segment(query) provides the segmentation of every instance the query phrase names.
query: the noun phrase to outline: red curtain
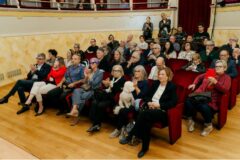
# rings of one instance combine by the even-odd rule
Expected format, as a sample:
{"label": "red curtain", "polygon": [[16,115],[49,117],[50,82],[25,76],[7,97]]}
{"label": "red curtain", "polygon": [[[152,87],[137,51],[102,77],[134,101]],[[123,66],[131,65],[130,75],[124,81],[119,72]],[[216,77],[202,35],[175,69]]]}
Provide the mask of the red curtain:
{"label": "red curtain", "polygon": [[181,25],[185,31],[189,34],[195,34],[193,33],[197,32],[197,27],[199,23],[203,23],[206,31],[209,26],[210,22],[210,10],[211,0],[179,0],[179,25]]}
{"label": "red curtain", "polygon": [[146,9],[147,7],[147,0],[133,0],[133,3],[146,3],[144,4],[135,4],[133,5],[133,9]]}

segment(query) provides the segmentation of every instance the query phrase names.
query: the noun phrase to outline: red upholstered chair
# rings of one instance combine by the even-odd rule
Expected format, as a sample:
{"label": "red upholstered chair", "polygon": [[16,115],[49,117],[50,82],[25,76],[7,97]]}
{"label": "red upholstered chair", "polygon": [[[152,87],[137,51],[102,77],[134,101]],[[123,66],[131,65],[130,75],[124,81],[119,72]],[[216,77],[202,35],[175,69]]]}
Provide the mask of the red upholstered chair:
{"label": "red upholstered chair", "polygon": [[238,84],[239,82],[237,76],[236,78],[232,78],[231,83],[230,94],[229,105],[229,109],[232,109],[236,104],[236,100],[238,92]]}
{"label": "red upholstered chair", "polygon": [[90,61],[90,59],[96,57],[96,53],[91,53],[93,54],[87,53],[85,53],[85,58]]}
{"label": "red upholstered chair", "polygon": [[174,73],[173,82],[178,85],[182,86],[186,88],[188,88],[189,85],[193,83],[194,79],[199,75],[202,73],[199,73],[190,71],[186,71],[181,69]]}
{"label": "red upholstered chair", "polygon": [[238,83],[238,89],[237,94],[239,94],[240,92],[240,66],[237,66],[238,76],[237,75]]}
{"label": "red upholstered chair", "polygon": [[174,73],[179,70],[184,66],[190,62],[188,60],[178,59],[169,59],[167,60],[166,61],[166,66],[167,66],[172,69],[173,73]]}
{"label": "red upholstered chair", "polygon": [[146,71],[148,75],[150,74],[151,70],[152,67],[150,65],[146,65],[144,66]]}
{"label": "red upholstered chair", "polygon": [[227,120],[228,107],[229,103],[229,93],[226,93],[225,95],[224,93],[219,101],[219,110],[217,116],[218,117],[217,124],[217,128],[220,130],[225,124]]}
{"label": "red upholstered chair", "polygon": [[[167,115],[168,113],[168,124],[156,123],[155,122],[154,127],[162,129],[161,128],[169,127],[169,138],[170,144],[174,144],[181,136],[182,132],[182,119],[183,103],[179,103],[174,107],[168,110]],[[152,80],[148,80],[148,86],[151,86],[153,81]],[[140,103],[140,107],[143,102],[142,100]],[[178,92],[178,89],[177,90]]]}

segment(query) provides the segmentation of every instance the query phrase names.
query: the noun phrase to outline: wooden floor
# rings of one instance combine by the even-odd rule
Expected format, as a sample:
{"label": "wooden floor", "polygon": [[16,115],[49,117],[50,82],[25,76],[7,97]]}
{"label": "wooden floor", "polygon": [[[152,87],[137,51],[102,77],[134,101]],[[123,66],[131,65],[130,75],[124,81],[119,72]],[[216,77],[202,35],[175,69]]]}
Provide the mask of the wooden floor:
{"label": "wooden floor", "polygon": [[[55,116],[56,110],[52,109],[48,109],[42,116],[36,117],[34,115],[34,111],[32,110],[21,115],[16,115],[16,111],[20,108],[17,104],[18,100],[17,94],[11,98],[8,104],[0,105],[0,137],[13,144],[39,159],[48,158],[86,158],[109,159],[124,158],[135,159],[141,145],[134,147],[127,145],[121,145],[118,143],[118,139],[109,139],[109,133],[115,128],[109,124],[104,124],[100,132],[90,136],[86,131],[90,125],[88,118],[84,117],[78,125],[73,127],[69,125],[70,123],[70,119],[66,119],[63,115],[59,117]],[[168,144],[168,132],[167,128],[163,129],[154,129],[150,149],[146,156],[144,158],[152,159],[153,158],[198,158],[220,158],[227,159],[240,157],[240,97],[238,97],[237,105],[228,114],[228,121],[224,128],[220,131],[216,129],[207,137],[201,137],[200,132],[202,128],[201,124],[197,125],[194,133],[188,133],[186,129],[186,123],[183,119],[183,132],[182,137],[178,140],[176,144],[172,145]],[[11,86],[0,88],[0,97],[4,96],[9,90]],[[6,155],[6,157],[0,157],[1,158],[7,158],[10,156]],[[8,154],[14,154],[12,151]]]}

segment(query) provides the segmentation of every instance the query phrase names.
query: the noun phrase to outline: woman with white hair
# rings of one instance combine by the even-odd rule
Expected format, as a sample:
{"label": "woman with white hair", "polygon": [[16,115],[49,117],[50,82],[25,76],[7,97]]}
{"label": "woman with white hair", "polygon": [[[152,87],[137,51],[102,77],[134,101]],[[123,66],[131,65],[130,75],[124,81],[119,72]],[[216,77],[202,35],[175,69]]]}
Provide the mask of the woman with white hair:
{"label": "woman with white hair", "polygon": [[112,77],[108,78],[107,79],[102,81],[103,84],[106,89],[100,94],[104,94],[104,96],[99,97],[95,97],[93,101],[92,100],[92,105],[90,109],[90,113],[89,116],[92,121],[92,126],[86,131],[89,132],[94,132],[99,131],[101,127],[101,123],[103,119],[106,108],[110,106],[114,107],[118,103],[114,101],[114,97],[122,91],[123,86],[125,82],[123,69],[121,65],[114,65],[112,69],[111,76]]}
{"label": "woman with white hair", "polygon": [[127,108],[120,109],[119,113],[117,116],[117,128],[110,134],[110,138],[114,138],[119,136],[120,140],[121,139],[125,136],[126,130],[126,126],[128,123],[128,115],[129,113],[133,113],[134,117],[135,120],[137,113],[137,112],[135,109],[135,107],[137,108],[139,100],[146,96],[147,88],[148,88],[147,83],[147,74],[144,67],[141,65],[139,65],[134,68],[134,73],[132,81],[133,82],[134,90],[132,93],[132,94],[135,101],[135,105],[136,106],[129,106],[131,107]]}
{"label": "woman with white hair", "polygon": [[[204,128],[201,133],[201,136],[207,136],[213,129],[212,122],[212,118],[214,113],[218,112],[219,108],[218,102],[221,100],[221,95],[228,92],[230,88],[231,84],[231,79],[225,72],[227,69],[227,63],[223,60],[217,60],[215,64],[215,69],[207,72],[196,77],[193,83],[188,88],[194,91],[194,93],[210,92],[211,94],[211,101],[209,102],[201,103],[197,101],[193,101],[191,98],[187,98],[185,102],[186,111],[186,115],[188,118],[188,130],[189,132],[193,132],[195,128],[194,127],[195,123],[193,119],[196,114],[197,111],[200,112],[204,119]],[[197,89],[196,86],[200,86]]]}
{"label": "woman with white hair", "polygon": [[[93,95],[95,90],[99,88],[101,85],[101,84],[103,77],[103,73],[98,67],[98,66],[100,62],[97,58],[91,58],[90,61],[90,65],[91,69],[85,68],[84,73],[84,84],[79,88],[74,89],[72,97],[72,101],[73,105],[71,112],[67,114],[69,116],[78,117],[80,112],[83,108],[86,101],[86,100],[90,99]],[[79,119],[77,119],[76,123],[77,123]]]}

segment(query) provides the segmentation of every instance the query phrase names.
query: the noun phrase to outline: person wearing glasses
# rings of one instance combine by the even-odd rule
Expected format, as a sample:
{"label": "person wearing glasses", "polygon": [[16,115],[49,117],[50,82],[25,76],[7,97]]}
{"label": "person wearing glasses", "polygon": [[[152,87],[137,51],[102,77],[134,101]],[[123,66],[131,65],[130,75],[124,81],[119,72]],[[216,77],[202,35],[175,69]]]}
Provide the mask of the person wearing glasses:
{"label": "person wearing glasses", "polygon": [[[134,68],[134,74],[132,80],[134,88],[134,90],[132,93],[133,97],[135,101],[135,106],[131,106],[128,108],[123,108],[119,110],[119,113],[116,118],[117,118],[117,128],[110,134],[110,138],[114,138],[119,136],[119,139],[125,138],[127,130],[126,127],[129,121],[128,117],[129,113],[132,113],[134,115],[133,118],[136,119],[138,112],[135,108],[135,107],[138,108],[139,100],[145,97],[146,95],[147,90],[148,86],[147,79],[147,74],[145,68],[141,65],[139,65]],[[130,124],[134,124],[134,123],[133,119],[130,123]]]}
{"label": "person wearing glasses", "polygon": [[122,64],[124,71],[126,75],[133,75],[133,69],[137,66],[141,64],[141,60],[140,62],[141,58],[140,53],[138,51],[134,51],[132,54],[130,59],[126,62]]}
{"label": "person wearing glasses", "polygon": [[159,70],[164,69],[162,68],[166,68],[165,61],[163,57],[158,57],[156,60],[156,65],[151,68],[151,71],[149,75],[148,79],[153,80],[158,80],[158,76]]}
{"label": "person wearing glasses", "polygon": [[114,101],[114,97],[122,91],[124,83],[125,83],[124,74],[124,73],[123,69],[121,65],[116,65],[112,67],[111,77],[104,80],[102,82],[105,88],[106,88],[104,94],[106,94],[106,99],[99,99],[101,100],[94,99],[92,103],[92,105],[90,109],[90,113],[89,115],[92,122],[92,126],[86,131],[88,132],[94,132],[99,131],[101,127],[101,123],[103,119],[105,111],[106,111],[106,107],[110,107],[109,106],[113,107],[119,103]]}
{"label": "person wearing glasses", "polygon": [[[237,77],[238,73],[237,69],[236,68],[236,62],[235,64],[234,60],[230,59],[229,51],[227,50],[221,50],[219,54],[219,58],[220,60],[224,60],[227,64],[227,68],[226,73],[227,74],[232,78],[233,78]],[[215,66],[215,62],[216,64],[217,59],[216,59],[212,61],[210,68],[214,68]]]}
{"label": "person wearing glasses", "polygon": [[[214,113],[218,112],[219,108],[218,102],[220,101],[221,97],[221,95],[228,92],[230,88],[231,84],[231,77],[224,72],[227,70],[227,64],[225,60],[217,60],[215,63],[215,68],[216,76],[214,77],[206,77],[205,73],[200,75],[196,77],[193,83],[188,88],[192,90],[196,93],[204,92],[209,91],[211,92],[211,102],[207,103],[197,103],[192,101],[188,98],[186,99],[185,104],[186,109],[185,110],[186,117],[188,118],[188,131],[192,133],[195,129],[194,124],[195,126],[194,118],[196,114],[196,112],[200,112],[204,119],[204,128],[201,133],[201,136],[207,136],[213,129],[212,121],[213,115]],[[196,89],[196,86],[200,86],[198,87]]]}
{"label": "person wearing glasses", "polygon": [[66,71],[64,60],[62,57],[57,57],[51,70],[47,77],[47,80],[45,81],[34,82],[33,86],[30,92],[30,94],[26,102],[25,101],[25,106],[29,106],[32,102],[32,101],[35,96],[38,103],[39,108],[35,116],[40,116],[44,111],[44,107],[42,101],[43,101],[42,96],[42,94],[47,94],[47,92],[57,87],[57,86],[61,81],[63,78]]}
{"label": "person wearing glasses", "polygon": [[233,62],[234,61],[237,66],[240,66],[240,48],[234,48],[233,50],[232,57]]}
{"label": "person wearing glasses", "polygon": [[164,57],[164,56],[161,52],[161,46],[158,44],[154,44],[152,49],[152,53],[148,55],[148,59],[147,64],[151,65],[152,66],[156,65],[155,64],[156,59],[159,57]]}
{"label": "person wearing glasses", "polygon": [[26,102],[26,97],[24,93],[24,91],[30,91],[35,81],[42,81],[46,79],[47,76],[51,69],[51,66],[46,63],[45,64],[46,57],[44,53],[39,53],[36,58],[37,62],[36,64],[31,64],[30,67],[30,71],[27,76],[27,79],[19,80],[17,82],[7,95],[0,99],[0,104],[8,103],[9,98],[15,94],[17,91],[18,93],[22,107],[17,113],[18,114],[20,114],[30,109],[23,104]]}
{"label": "person wearing glasses", "polygon": [[86,68],[85,68],[84,72],[84,76],[83,85],[79,88],[74,89],[72,97],[72,102],[73,106],[71,111],[66,115],[70,116],[77,117],[76,121],[71,125],[73,125],[77,124],[79,120],[79,114],[83,108],[86,101],[87,100],[91,98],[94,94],[94,91],[98,89],[101,85],[103,78],[103,71],[101,71],[98,67],[99,63],[100,63],[99,59],[95,58],[91,58],[90,61],[90,69]]}
{"label": "person wearing glasses", "polygon": [[139,153],[138,154],[138,158],[142,158],[149,149],[149,147],[151,136],[151,129],[154,125],[154,123],[159,122],[161,122],[161,124],[167,124],[168,118],[167,111],[173,107],[177,105],[177,100],[176,85],[172,82],[171,81],[173,77],[173,74],[170,68],[164,68],[159,71],[158,80],[154,81],[152,86],[148,91],[145,97],[143,97],[143,100],[146,104],[147,109],[140,111],[135,124],[133,128],[130,132],[127,137],[120,139],[119,143],[122,144],[130,144],[130,143],[134,136],[136,136],[142,140],[142,147]]}

